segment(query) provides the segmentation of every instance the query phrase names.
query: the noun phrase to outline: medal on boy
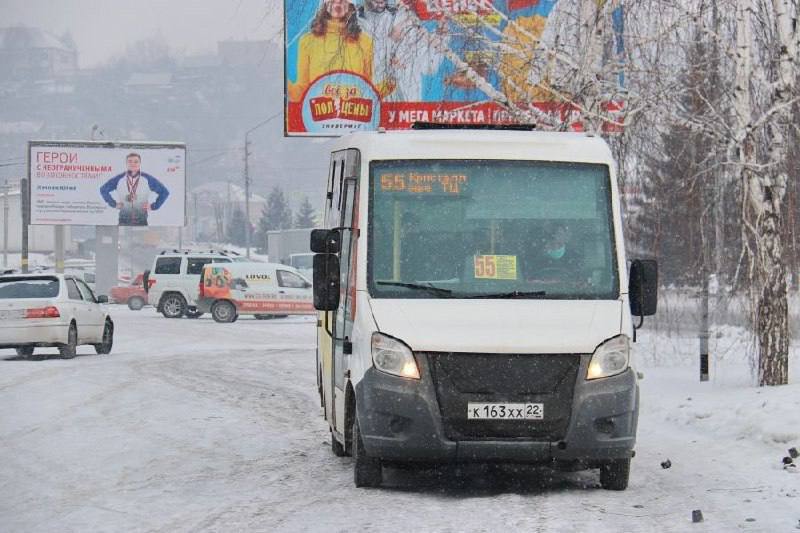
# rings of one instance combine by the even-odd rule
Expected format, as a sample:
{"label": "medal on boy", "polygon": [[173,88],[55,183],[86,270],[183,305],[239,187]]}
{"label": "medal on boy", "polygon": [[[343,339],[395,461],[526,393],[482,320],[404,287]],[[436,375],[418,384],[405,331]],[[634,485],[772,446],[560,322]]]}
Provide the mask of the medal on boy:
{"label": "medal on boy", "polygon": [[129,175],[126,180],[127,182],[128,193],[126,196],[126,200],[129,204],[135,202],[136,198],[136,191],[138,187],[139,181],[139,176],[132,180]]}

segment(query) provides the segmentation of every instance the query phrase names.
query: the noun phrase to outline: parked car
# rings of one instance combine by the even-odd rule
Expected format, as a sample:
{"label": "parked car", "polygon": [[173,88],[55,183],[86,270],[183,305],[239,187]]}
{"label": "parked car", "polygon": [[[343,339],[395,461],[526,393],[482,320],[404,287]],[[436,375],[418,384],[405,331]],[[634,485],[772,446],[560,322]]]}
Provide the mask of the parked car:
{"label": "parked car", "polygon": [[205,266],[200,280],[197,307],[200,312],[210,312],[215,321],[227,323],[236,321],[240,314],[249,314],[261,319],[300,314],[316,314],[312,299],[311,282],[292,267],[281,264],[254,262],[236,262],[222,264],[212,263]]}
{"label": "parked car", "polygon": [[68,274],[19,274],[0,277],[0,348],[14,348],[19,356],[31,357],[36,347],[58,347],[62,359],[75,357],[77,345],[92,345],[98,354],[109,354],[113,346],[114,324],[104,304],[108,301],[106,296],[97,297],[83,280]]}
{"label": "parked car", "polygon": [[126,304],[132,310],[139,311],[146,305],[148,297],[143,285],[143,273],[138,275],[128,284],[121,284],[111,288],[110,293],[112,302],[118,304]]}
{"label": "parked car", "polygon": [[205,265],[213,262],[218,263],[230,263],[234,260],[235,256],[226,252],[220,251],[195,252],[174,250],[170,252],[164,251],[155,258],[151,270],[145,272],[145,283],[148,293],[147,301],[167,318],[180,318],[184,316],[191,318],[197,318],[204,313],[197,308],[200,276]]}

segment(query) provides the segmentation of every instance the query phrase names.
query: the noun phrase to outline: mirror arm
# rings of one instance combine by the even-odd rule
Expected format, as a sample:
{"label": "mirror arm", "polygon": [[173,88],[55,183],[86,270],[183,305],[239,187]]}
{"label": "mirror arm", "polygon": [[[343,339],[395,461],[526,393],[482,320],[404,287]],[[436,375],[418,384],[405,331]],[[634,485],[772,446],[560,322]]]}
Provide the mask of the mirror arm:
{"label": "mirror arm", "polygon": [[329,314],[334,312],[332,311],[325,311],[325,325],[324,323],[326,333],[330,336],[332,340],[335,340],[334,333],[331,328],[328,327],[330,326],[329,319]]}

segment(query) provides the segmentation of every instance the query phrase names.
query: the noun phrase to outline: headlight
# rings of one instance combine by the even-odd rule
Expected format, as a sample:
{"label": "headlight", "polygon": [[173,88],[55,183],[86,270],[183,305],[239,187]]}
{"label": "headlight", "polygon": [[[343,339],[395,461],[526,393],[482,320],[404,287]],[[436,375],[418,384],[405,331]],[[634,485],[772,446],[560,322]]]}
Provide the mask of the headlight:
{"label": "headlight", "polygon": [[377,332],[374,332],[371,339],[372,357],[376,368],[386,373],[406,378],[420,379],[419,370],[416,361],[412,352],[405,344],[397,340]]}
{"label": "headlight", "polygon": [[613,376],[618,374],[624,371],[628,368],[630,359],[630,344],[627,336],[621,335],[609,340],[597,347],[591,358],[586,379],[589,380]]}

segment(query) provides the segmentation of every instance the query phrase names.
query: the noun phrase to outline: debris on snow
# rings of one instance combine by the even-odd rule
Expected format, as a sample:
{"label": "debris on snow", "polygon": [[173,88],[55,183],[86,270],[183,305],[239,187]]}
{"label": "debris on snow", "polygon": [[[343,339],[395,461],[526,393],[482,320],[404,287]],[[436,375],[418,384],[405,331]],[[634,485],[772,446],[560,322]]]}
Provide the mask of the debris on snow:
{"label": "debris on snow", "polygon": [[660,463],[662,469],[667,469],[671,468],[672,464],[670,460],[671,459],[666,459],[666,460]]}
{"label": "debris on snow", "polygon": [[693,510],[692,513],[692,522],[695,523],[703,522],[704,518],[701,510]]}
{"label": "debris on snow", "polygon": [[789,449],[788,452],[791,458],[794,459],[798,458],[799,455],[800,457],[800,451],[799,453],[796,447],[793,447]]}

